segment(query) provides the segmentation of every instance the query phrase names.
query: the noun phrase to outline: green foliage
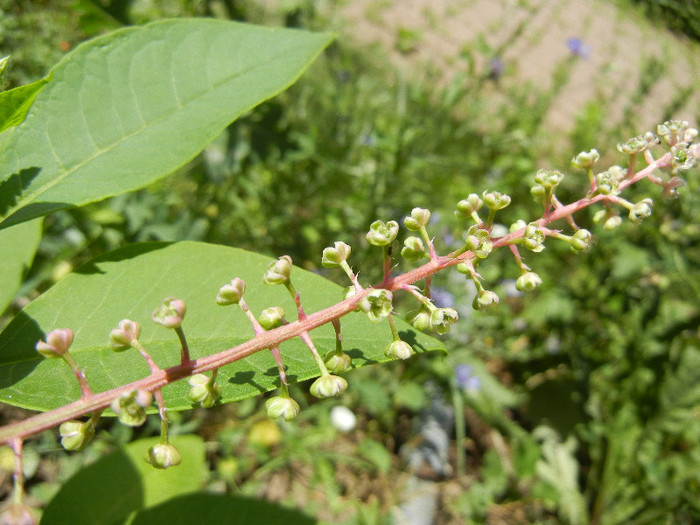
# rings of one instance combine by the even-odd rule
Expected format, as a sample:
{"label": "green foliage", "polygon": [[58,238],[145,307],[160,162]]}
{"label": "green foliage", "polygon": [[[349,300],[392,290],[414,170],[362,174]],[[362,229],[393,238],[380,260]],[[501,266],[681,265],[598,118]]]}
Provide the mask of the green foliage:
{"label": "green foliage", "polygon": [[268,29],[218,20],[194,19],[163,21],[137,28],[126,28],[92,40],[80,46],[52,70],[50,83],[37,97],[23,124],[0,135],[0,160],[4,192],[0,206],[1,225],[5,227],[58,210],[83,204],[142,187],[170,173],[190,160],[240,114],[289,86],[330,41],[329,35]]}
{"label": "green foliage", "polygon": [[[69,367],[59,360],[42,358],[35,350],[35,343],[56,327],[72,327],[76,338],[70,349],[80,367],[86,369],[89,383],[95,391],[109,390],[147,376],[149,368],[137,351],[115,353],[109,342],[109,334],[125,317],[142,325],[140,341],[161,368],[180,364],[180,342],[173,332],[151,322],[150,315],[166,297],[176,297],[187,302],[187,315],[183,324],[193,359],[211,355],[245,342],[255,335],[248,319],[236,307],[219,307],[215,301],[217,290],[236,276],[247,282],[246,300],[255,314],[272,305],[282,305],[289,321],[296,318],[296,307],[284,289],[262,285],[261,277],[272,259],[239,249],[200,243],[183,242],[168,245],[160,243],[134,244],[98,258],[67,276],[22,311],[0,335],[2,397],[12,404],[42,411],[53,409],[77,399],[80,391]],[[241,400],[279,387],[277,367],[269,352],[264,350],[219,370],[217,382],[222,386],[222,403]],[[371,322],[365,314],[357,313],[344,317],[342,324],[344,351],[352,356],[354,367],[389,361],[383,353],[392,334],[387,325]],[[342,288],[315,274],[296,268],[292,279],[301,294],[305,310],[311,313],[335,304],[342,296]],[[303,381],[320,374],[311,353],[300,339],[284,343],[281,348],[289,382]],[[169,410],[192,409],[186,380],[164,387],[163,394]],[[444,348],[442,343],[413,329],[398,319],[397,324],[403,339],[409,341],[417,352]],[[335,334],[330,324],[313,331],[314,341],[323,356],[335,348]]]}

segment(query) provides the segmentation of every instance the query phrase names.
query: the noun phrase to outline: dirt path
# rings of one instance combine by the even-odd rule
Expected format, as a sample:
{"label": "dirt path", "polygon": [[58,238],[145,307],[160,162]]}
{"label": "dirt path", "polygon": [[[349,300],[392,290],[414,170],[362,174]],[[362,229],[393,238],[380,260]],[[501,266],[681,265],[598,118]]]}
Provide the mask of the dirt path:
{"label": "dirt path", "polygon": [[[700,46],[680,39],[665,31],[652,26],[642,17],[624,12],[607,0],[399,0],[393,1],[355,0],[339,12],[346,22],[340,25],[346,37],[362,44],[377,44],[401,67],[411,72],[423,71],[426,66],[438,66],[447,79],[466,66],[459,53],[464,48],[481,49],[475,54],[480,69],[488,67],[490,58],[498,57],[505,67],[504,84],[528,82],[542,90],[550,89],[557,66],[571,57],[578,42],[578,54],[569,77],[549,111],[545,124],[565,132],[571,129],[576,118],[591,100],[601,102],[606,108],[607,127],[611,127],[626,114],[635,115],[636,125],[648,130],[668,116],[697,123],[700,118],[700,90],[694,89],[700,79]],[[410,52],[398,51],[401,46],[413,48]],[[642,78],[653,81],[647,86],[642,85]],[[479,46],[480,37],[487,45]]]}

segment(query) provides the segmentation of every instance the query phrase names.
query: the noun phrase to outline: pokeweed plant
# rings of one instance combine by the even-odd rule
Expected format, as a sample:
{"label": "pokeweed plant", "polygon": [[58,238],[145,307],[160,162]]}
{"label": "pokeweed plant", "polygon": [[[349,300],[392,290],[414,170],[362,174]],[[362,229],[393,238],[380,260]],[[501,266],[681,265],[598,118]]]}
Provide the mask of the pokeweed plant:
{"label": "pokeweed plant", "polygon": [[[5,402],[41,413],[0,429],[0,442],[10,445],[15,454],[13,514],[27,513],[22,500],[22,449],[25,438],[57,426],[63,447],[81,451],[91,440],[102,415],[115,415],[127,426],[142,426],[150,412],[159,414],[162,436],[143,451],[147,462],[160,470],[181,464],[184,455],[169,439],[168,411],[233,402],[279,388],[266,404],[268,416],[293,421],[301,407],[290,395],[288,385],[315,377],[309,392],[319,398],[341,395],[349,386],[342,374],[355,367],[411,357],[414,353],[446,349],[441,341],[425,333],[445,334],[458,319],[457,310],[435,306],[430,284],[434,274],[453,267],[474,283],[477,293],[472,306],[479,311],[500,303],[478,271],[494,249],[508,248],[519,270],[516,289],[530,292],[543,282],[525,261],[524,253],[543,251],[549,238],[568,244],[574,253],[590,249],[594,234],[576,224],[575,213],[600,203],[594,221],[614,230],[624,217],[636,223],[652,214],[652,198],[630,203],[621,192],[646,179],[673,196],[684,183],[679,173],[692,168],[700,151],[696,130],[683,121],[668,121],[652,131],[617,145],[628,162],[600,171],[598,150],[579,153],[570,162],[590,182],[587,195],[565,205],[555,191],[565,176],[558,169],[537,171],[531,192],[541,212],[513,223],[506,234],[494,228],[499,210],[508,207],[512,198],[495,190],[469,195],[456,204],[455,215],[463,221],[463,247],[441,256],[436,250],[429,230],[431,211],[417,206],[402,221],[409,234],[398,249],[399,223],[394,220],[372,222],[365,240],[381,252],[382,280],[374,285],[362,284],[351,263],[352,247],[339,240],[322,251],[321,265],[344,272],[350,284],[345,290],[318,275],[296,268],[287,254],[275,260],[236,248],[191,242],[133,244],[99,257],[67,276],[21,311],[0,335],[0,395]],[[0,95],[4,130],[0,137],[0,238],[11,278],[1,298],[7,304],[19,284],[18,269],[31,257],[42,225],[35,219],[52,212],[139,188],[172,172],[195,156],[237,116],[290,85],[331,40],[331,35],[272,29],[215,20],[170,20],[114,32],[83,44],[61,61],[44,81]],[[416,300],[416,308],[400,320],[392,305],[396,293],[404,293]],[[422,264],[402,274],[394,273],[398,253],[409,261]]]}

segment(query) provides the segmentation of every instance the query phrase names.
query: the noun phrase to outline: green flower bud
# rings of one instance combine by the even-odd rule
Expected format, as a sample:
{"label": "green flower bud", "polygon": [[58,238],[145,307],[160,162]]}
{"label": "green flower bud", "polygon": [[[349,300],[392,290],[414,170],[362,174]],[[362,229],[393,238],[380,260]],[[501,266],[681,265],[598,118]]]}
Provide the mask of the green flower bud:
{"label": "green flower bud", "polygon": [[491,306],[499,304],[499,299],[498,295],[494,292],[489,290],[482,290],[473,301],[473,308],[476,310],[483,310]]}
{"label": "green flower bud", "polygon": [[554,188],[563,180],[564,176],[562,173],[557,170],[538,170],[534,180],[546,190],[550,190]]}
{"label": "green flower bud", "polygon": [[48,358],[60,357],[67,352],[72,344],[75,335],[71,329],[56,329],[49,332],[46,336],[46,342],[40,340],[35,347],[38,352],[45,357]]}
{"label": "green flower bud", "polygon": [[485,190],[482,195],[483,201],[488,208],[492,210],[499,210],[504,208],[508,206],[511,202],[511,198],[507,195],[495,191],[491,192]]}
{"label": "green flower bud", "polygon": [[378,321],[387,316],[391,313],[393,296],[389,290],[383,289],[375,289],[367,293],[369,294],[362,299],[360,306],[363,311],[368,314],[369,318],[373,321]]}
{"label": "green flower bud", "polygon": [[245,282],[239,278],[235,278],[220,288],[216,298],[217,304],[223,306],[239,303],[245,291]]}
{"label": "green flower bud", "polygon": [[410,344],[400,339],[396,340],[389,344],[385,350],[385,356],[391,359],[399,359],[404,360],[410,358],[414,353],[414,351]]}
{"label": "green flower bud", "polygon": [[313,382],[310,388],[310,392],[314,397],[321,398],[326,398],[339,395],[345,391],[348,385],[346,380],[339,376],[328,374],[324,374]]}
{"label": "green flower bud", "polygon": [[59,433],[61,437],[61,444],[65,450],[72,451],[81,451],[85,446],[91,442],[95,434],[95,430],[91,421],[83,423],[82,421],[72,420],[61,424],[59,428]]}
{"label": "green flower bud", "polygon": [[135,389],[130,392],[125,393],[114,399],[110,406],[123,424],[134,427],[142,425],[146,419],[146,408],[152,403],[152,395],[150,392],[138,389]]}
{"label": "green flower bud", "polygon": [[351,247],[345,243],[338,241],[340,242],[335,242],[333,247],[328,247],[323,250],[321,265],[327,268],[334,268],[340,265],[340,263],[347,260],[351,252]]}
{"label": "green flower bud", "polygon": [[425,331],[431,328],[431,312],[429,308],[424,305],[421,305],[420,309],[409,313],[406,319],[413,327],[421,331]]}
{"label": "green flower bud", "polygon": [[186,312],[186,305],[184,301],[180,299],[170,298],[165,298],[159,309],[152,311],[152,320],[156,323],[168,328],[174,329],[180,327]]}
{"label": "green flower bud", "polygon": [[544,244],[545,236],[536,223],[533,222],[528,224],[525,230],[523,238],[523,245],[528,249],[536,253],[541,252],[545,248]]}
{"label": "green flower bud", "polygon": [[571,162],[572,167],[586,169],[592,168],[595,163],[599,160],[600,156],[599,152],[595,148],[587,152],[582,152],[573,158]]}
{"label": "green flower bud", "polygon": [[458,319],[458,312],[452,308],[437,308],[431,312],[430,325],[431,330],[439,334],[448,333],[450,325],[454,324]]}
{"label": "green flower bud", "polygon": [[410,261],[415,261],[421,259],[427,255],[424,245],[421,239],[415,236],[408,236],[404,241],[404,246],[401,251],[401,255],[405,258]]}
{"label": "green flower bud", "polygon": [[195,404],[197,404],[204,408],[210,408],[221,398],[221,387],[215,382],[211,382],[211,379],[202,373],[191,376],[188,380],[188,382],[191,387],[187,397]]}
{"label": "green flower bud", "polygon": [[269,418],[273,419],[282,418],[286,421],[290,421],[296,418],[296,417],[300,411],[300,406],[295,400],[287,396],[276,396],[267,400],[265,404],[267,414]]}
{"label": "green flower bud", "polygon": [[416,207],[411,211],[411,216],[404,219],[404,224],[407,229],[411,231],[419,231],[427,225],[429,221],[431,214],[429,210],[427,209]]}
{"label": "green flower bud", "polygon": [[475,224],[474,226],[470,227],[467,233],[465,244],[468,250],[472,251],[478,258],[483,259],[487,257],[493,248],[493,244],[490,238],[489,232]]}
{"label": "green flower bud", "polygon": [[334,374],[343,373],[352,367],[352,360],[350,356],[343,352],[332,351],[326,356],[324,362],[328,370]]}
{"label": "green flower bud", "polygon": [[292,266],[292,260],[290,256],[285,255],[278,258],[278,260],[270,263],[269,264],[263,278],[263,282],[268,285],[273,285],[284,284],[288,282],[290,277]]}
{"label": "green flower bud", "polygon": [[629,219],[634,222],[638,223],[651,215],[653,202],[651,198],[646,198],[641,201],[632,207],[629,212]]}
{"label": "green flower bud", "polygon": [[684,137],[689,125],[688,121],[676,120],[670,120],[672,121],[667,121],[662,124],[657,126],[657,135],[663,138],[666,143],[670,145],[674,145],[679,141],[680,137]]}
{"label": "green flower bud", "polygon": [[596,175],[597,190],[600,194],[609,195],[616,195],[618,192],[619,183],[626,177],[626,171],[622,168],[618,166],[611,166],[609,169]]}
{"label": "green flower bud", "polygon": [[132,342],[137,341],[140,335],[140,327],[139,323],[126,319],[119,322],[119,328],[113,329],[110,333],[109,339],[114,351],[123,351],[131,347]]}
{"label": "green flower bud", "polygon": [[547,189],[543,186],[539,184],[535,184],[537,185],[532,186],[530,190],[530,192],[533,197],[536,201],[542,200],[547,194]]}
{"label": "green flower bud", "polygon": [[172,445],[168,443],[159,443],[149,448],[147,454],[146,460],[153,466],[159,469],[165,469],[171,466],[178,466],[181,462],[181,456],[178,450]]}
{"label": "green flower bud", "polygon": [[603,225],[603,228],[608,231],[610,231],[616,228],[621,225],[622,221],[622,219],[619,215],[615,215],[608,218]]}
{"label": "green flower bud", "polygon": [[586,250],[590,248],[590,244],[592,237],[591,232],[586,229],[579,229],[574,233],[569,242],[573,252],[577,252]]}
{"label": "green flower bud", "polygon": [[459,201],[457,205],[457,209],[454,214],[459,217],[470,217],[472,213],[476,212],[482,207],[483,203],[482,199],[476,194],[470,194],[467,198]]}
{"label": "green flower bud", "polygon": [[524,220],[521,219],[512,224],[509,228],[509,233],[513,233],[522,229],[526,227],[527,225]]}
{"label": "green flower bud", "polygon": [[261,326],[266,330],[271,330],[285,324],[285,320],[284,317],[285,313],[283,308],[278,306],[273,306],[262,311],[258,319]]}
{"label": "green flower bud", "polygon": [[516,289],[521,292],[525,292],[533,290],[542,284],[542,280],[538,274],[534,272],[528,271],[520,276],[516,281]]}
{"label": "green flower bud", "polygon": [[366,236],[368,242],[373,245],[378,246],[386,246],[395,240],[398,234],[399,226],[396,221],[390,221],[386,223],[380,220],[377,220],[370,225],[370,230]]}

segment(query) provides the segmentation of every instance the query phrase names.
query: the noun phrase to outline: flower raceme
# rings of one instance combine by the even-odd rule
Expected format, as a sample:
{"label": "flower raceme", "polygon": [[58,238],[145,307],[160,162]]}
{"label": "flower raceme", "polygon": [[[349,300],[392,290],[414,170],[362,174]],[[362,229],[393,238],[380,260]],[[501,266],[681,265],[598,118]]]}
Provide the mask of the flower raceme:
{"label": "flower raceme", "polygon": [[[542,215],[535,219],[521,219],[514,222],[505,234],[496,235],[495,216],[511,203],[511,196],[493,190],[469,195],[457,203],[455,216],[468,223],[462,230],[463,246],[445,256],[437,254],[428,230],[432,224],[430,209],[415,207],[403,222],[406,230],[418,233],[403,240],[402,256],[411,263],[429,258],[425,264],[402,275],[392,275],[396,263],[389,247],[399,237],[399,222],[378,220],[372,223],[365,237],[370,244],[382,248],[384,280],[373,287],[364,288],[348,264],[353,248],[339,240],[323,250],[321,265],[328,268],[341,268],[351,280],[351,292],[345,297],[351,308],[324,320],[334,324],[338,347],[321,358],[308,331],[312,329],[302,305],[302,295],[292,287],[292,258],[286,255],[270,263],[263,276],[263,282],[270,285],[284,284],[297,308],[297,323],[286,323],[282,307],[272,306],[256,317],[244,299],[245,283],[237,277],[222,286],[215,299],[219,305],[237,305],[246,314],[261,341],[272,341],[268,330],[287,330],[285,340],[299,336],[308,347],[319,369],[318,377],[309,388],[313,396],[323,398],[340,395],[348,388],[347,380],[339,375],[352,367],[352,359],[342,348],[340,318],[354,308],[366,314],[374,322],[389,322],[394,338],[385,349],[387,359],[408,359],[414,352],[412,346],[401,340],[394,324],[393,298],[398,291],[408,292],[420,305],[406,318],[415,329],[445,334],[458,319],[458,312],[451,307],[439,308],[431,300],[430,279],[434,274],[453,266],[477,287],[473,307],[478,310],[497,305],[500,300],[496,292],[487,289],[478,270],[480,265],[487,264],[492,252],[508,245],[520,273],[514,285],[520,292],[530,292],[542,286],[542,278],[526,265],[519,247],[537,254],[544,249],[547,238],[568,243],[572,250],[577,252],[589,249],[593,238],[591,231],[576,226],[572,214],[600,202],[605,206],[593,218],[606,229],[613,229],[623,223],[619,210],[625,210],[630,221],[636,224],[652,214],[653,200],[647,197],[633,204],[619,196],[627,187],[645,179],[673,194],[684,184],[679,175],[697,164],[700,148],[694,141],[699,133],[683,121],[669,121],[657,127],[656,133],[646,133],[618,145],[618,150],[627,157],[628,167],[614,166],[596,173],[600,155],[597,150],[580,153],[572,159],[572,167],[585,171],[591,187],[585,197],[569,204],[561,203],[555,194],[565,175],[558,171],[539,171],[534,177],[532,195],[542,203]],[[98,413],[110,406],[125,424],[135,426],[142,424],[155,397],[166,437],[167,423],[160,387],[153,380],[146,389],[125,385],[115,390],[114,397],[98,406],[87,403],[95,397],[68,351],[75,336],[70,329],[51,330],[35,347],[44,357],[62,357],[73,369],[81,387],[83,408],[62,412],[61,439],[65,449],[82,449],[94,434],[94,421],[80,422],[76,417]],[[186,310],[184,301],[167,297],[152,316],[154,322],[175,330],[183,345],[182,365],[176,378],[168,378],[167,382],[187,377],[190,384],[190,401],[205,407],[213,406],[220,399],[221,389],[215,382],[217,368],[199,369],[187,354],[182,325]],[[266,407],[270,417],[291,420],[298,414],[300,405],[289,396],[284,364],[276,340],[269,348],[275,358],[280,376],[280,394],[268,400]],[[110,341],[117,351],[136,347],[148,362],[153,377],[163,375],[139,342],[140,325],[125,318],[110,334]],[[179,453],[166,440],[149,453],[149,461],[160,469],[180,463]],[[230,363],[240,358],[233,348],[217,366]],[[200,373],[211,369],[211,377]],[[653,157],[660,148],[660,157]],[[424,283],[421,289],[414,282]],[[645,161],[646,167],[638,168]]]}

